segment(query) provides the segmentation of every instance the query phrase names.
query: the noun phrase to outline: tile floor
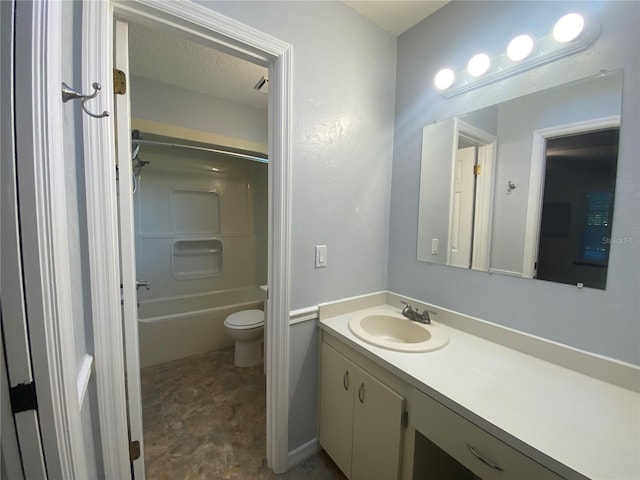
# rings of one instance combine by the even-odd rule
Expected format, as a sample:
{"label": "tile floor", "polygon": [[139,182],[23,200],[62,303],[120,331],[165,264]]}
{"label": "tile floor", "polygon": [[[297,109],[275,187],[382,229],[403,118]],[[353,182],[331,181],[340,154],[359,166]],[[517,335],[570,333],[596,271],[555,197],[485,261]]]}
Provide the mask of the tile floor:
{"label": "tile floor", "polygon": [[233,347],[219,350],[142,369],[142,393],[146,474],[148,480],[227,479],[247,480],[254,479],[321,480],[346,479],[324,452],[307,460],[285,474],[276,476],[266,467],[265,450],[265,380],[262,365],[249,368],[238,368],[233,365]]}

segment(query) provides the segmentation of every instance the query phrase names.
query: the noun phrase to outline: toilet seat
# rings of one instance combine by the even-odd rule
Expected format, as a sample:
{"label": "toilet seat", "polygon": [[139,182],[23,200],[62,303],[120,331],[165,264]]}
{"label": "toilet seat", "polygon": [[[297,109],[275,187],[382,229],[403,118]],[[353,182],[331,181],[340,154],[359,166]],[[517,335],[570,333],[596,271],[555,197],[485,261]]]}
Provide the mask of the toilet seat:
{"label": "toilet seat", "polygon": [[225,319],[224,323],[228,328],[241,330],[244,329],[251,329],[263,326],[264,324],[264,311],[255,309],[253,310],[247,310],[234,313],[230,315]]}

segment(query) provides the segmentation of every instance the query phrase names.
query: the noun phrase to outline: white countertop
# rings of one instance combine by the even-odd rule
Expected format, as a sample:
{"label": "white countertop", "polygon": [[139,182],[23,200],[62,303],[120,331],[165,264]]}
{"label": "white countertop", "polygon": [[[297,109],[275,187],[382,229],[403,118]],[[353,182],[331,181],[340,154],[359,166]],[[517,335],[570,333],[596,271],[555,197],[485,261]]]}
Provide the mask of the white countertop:
{"label": "white countertop", "polygon": [[[442,349],[426,353],[406,353],[392,351],[373,346],[355,337],[347,327],[352,313],[320,320],[320,327],[345,342],[425,393],[432,394],[434,390],[450,401],[475,414],[501,431],[518,439],[527,445],[588,478],[626,480],[640,479],[640,394],[545,361],[439,323],[450,334],[450,343]],[[374,307],[398,311],[398,309],[385,305]]]}

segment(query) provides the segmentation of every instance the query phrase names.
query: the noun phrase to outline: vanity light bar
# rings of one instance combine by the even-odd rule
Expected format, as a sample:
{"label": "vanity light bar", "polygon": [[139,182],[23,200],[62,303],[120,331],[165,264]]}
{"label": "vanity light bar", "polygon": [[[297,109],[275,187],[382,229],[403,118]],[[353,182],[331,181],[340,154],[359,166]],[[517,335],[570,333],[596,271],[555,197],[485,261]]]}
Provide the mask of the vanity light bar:
{"label": "vanity light bar", "polygon": [[442,95],[448,98],[512,76],[536,67],[576,53],[585,49],[597,38],[600,28],[598,22],[575,13],[571,13],[559,19],[551,33],[535,41],[527,35],[519,35],[510,42],[506,52],[492,58],[482,53],[477,54],[470,60],[466,70],[456,73],[451,68],[444,68],[438,72],[434,78],[434,83],[437,89],[441,91]]}

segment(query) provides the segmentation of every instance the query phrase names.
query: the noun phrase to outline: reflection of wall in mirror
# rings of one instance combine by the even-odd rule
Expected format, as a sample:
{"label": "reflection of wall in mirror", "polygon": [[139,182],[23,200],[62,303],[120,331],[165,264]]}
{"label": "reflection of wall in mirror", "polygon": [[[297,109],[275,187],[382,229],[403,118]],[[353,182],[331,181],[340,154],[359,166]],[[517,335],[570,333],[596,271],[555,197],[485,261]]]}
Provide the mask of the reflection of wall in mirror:
{"label": "reflection of wall in mirror", "polygon": [[[532,132],[540,129],[620,114],[620,75],[608,75],[569,85],[547,90],[509,101],[499,105],[498,122],[498,140],[497,185],[494,206],[494,218],[491,260],[491,269],[522,273],[528,196],[528,184],[531,165],[532,139]],[[519,186],[509,194],[506,188],[500,188],[511,180]]]}

